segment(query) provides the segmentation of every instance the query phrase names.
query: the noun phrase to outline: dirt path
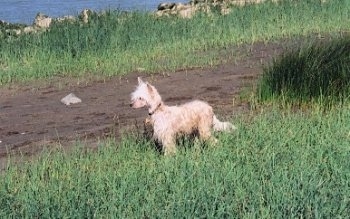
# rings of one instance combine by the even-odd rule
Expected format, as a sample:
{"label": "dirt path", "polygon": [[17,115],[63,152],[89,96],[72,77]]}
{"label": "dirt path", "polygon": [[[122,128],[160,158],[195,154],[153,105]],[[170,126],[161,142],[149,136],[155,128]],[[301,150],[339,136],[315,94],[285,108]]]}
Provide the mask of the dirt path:
{"label": "dirt path", "polygon": [[[183,70],[168,74],[171,76],[156,75],[150,76],[146,74],[134,73],[124,77],[116,77],[106,81],[91,82],[84,85],[59,87],[47,85],[37,88],[27,85],[20,88],[0,88],[0,157],[5,158],[8,151],[16,151],[20,150],[25,154],[34,154],[40,150],[39,146],[54,142],[67,142],[79,139],[90,139],[90,141],[96,141],[107,135],[117,135],[119,130],[132,125],[143,120],[147,114],[146,109],[130,109],[129,104],[129,97],[137,82],[137,76],[141,76],[146,80],[152,83],[158,90],[167,104],[172,105],[179,104],[194,99],[203,99],[211,104],[219,118],[229,116],[233,111],[232,102],[242,87],[256,78],[262,71],[262,65],[282,50],[281,46],[274,44],[267,45],[261,44],[256,44],[249,47],[247,57],[237,62],[231,62],[211,68]],[[66,106],[61,103],[59,99],[72,92],[82,99],[82,103]]]}

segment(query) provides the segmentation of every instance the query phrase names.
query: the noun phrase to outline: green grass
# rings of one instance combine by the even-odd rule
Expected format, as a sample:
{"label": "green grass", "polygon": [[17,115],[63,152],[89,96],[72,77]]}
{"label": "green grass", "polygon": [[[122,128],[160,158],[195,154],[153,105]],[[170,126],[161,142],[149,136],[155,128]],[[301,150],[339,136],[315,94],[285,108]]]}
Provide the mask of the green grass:
{"label": "green grass", "polygon": [[287,52],[273,62],[269,67],[265,68],[263,76],[259,82],[258,95],[261,100],[266,100],[276,98],[289,102],[293,101],[304,102],[316,101],[322,104],[329,102],[340,101],[348,101],[350,94],[350,37],[344,37],[346,38],[334,40],[296,49]]}
{"label": "green grass", "polygon": [[60,217],[71,218],[93,217],[102,218],[108,217],[129,218],[176,218],[180,217],[193,218],[225,218],[343,218],[349,216],[350,194],[349,182],[350,172],[350,122],[350,111],[347,106],[329,111],[326,115],[319,111],[308,113],[299,113],[281,112],[277,110],[262,110],[260,114],[253,117],[245,116],[235,119],[235,123],[239,128],[237,132],[218,136],[220,144],[216,147],[200,149],[189,147],[181,147],[175,157],[160,156],[151,143],[126,136],[120,143],[113,140],[102,142],[97,152],[90,152],[77,145],[75,152],[66,152],[62,150],[44,152],[39,159],[20,166],[10,164],[0,180],[0,216],[15,218],[56,218]]}
{"label": "green grass", "polygon": [[[90,23],[85,25],[80,22],[67,22],[54,25],[49,31],[38,34],[30,34],[17,36],[0,34],[0,83],[4,84],[16,81],[23,81],[56,76],[67,76],[85,77],[89,75],[94,76],[108,76],[125,74],[141,68],[150,73],[155,72],[170,71],[180,68],[214,65],[221,62],[219,51],[223,49],[228,49],[237,44],[275,40],[288,37],[301,36],[306,36],[312,33],[324,33],[349,31],[350,13],[350,4],[348,0],[329,1],[323,4],[318,0],[308,1],[285,1],[279,4],[270,3],[254,5],[240,8],[233,8],[232,13],[226,16],[221,16],[214,13],[209,16],[198,13],[193,19],[167,18],[157,18],[147,13],[125,13],[117,11],[109,11],[102,16],[94,16]],[[230,56],[235,56],[235,51],[231,51]]]}

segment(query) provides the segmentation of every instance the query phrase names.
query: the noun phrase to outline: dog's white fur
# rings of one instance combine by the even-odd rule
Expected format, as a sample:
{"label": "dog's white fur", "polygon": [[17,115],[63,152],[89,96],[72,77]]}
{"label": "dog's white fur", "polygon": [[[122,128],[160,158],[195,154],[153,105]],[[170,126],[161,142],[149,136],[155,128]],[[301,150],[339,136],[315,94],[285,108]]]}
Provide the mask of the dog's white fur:
{"label": "dog's white fur", "polygon": [[161,143],[165,154],[167,155],[176,153],[176,137],[180,134],[190,134],[197,133],[200,139],[206,141],[216,142],[216,140],[211,133],[211,128],[215,131],[224,131],[237,129],[234,125],[228,122],[220,122],[214,114],[211,106],[205,102],[197,100],[192,101],[179,106],[169,106],[165,105],[156,88],[147,82],[141,81],[143,80],[138,76],[138,85],[133,93],[131,93],[131,102],[130,106],[134,108],[148,107],[148,110],[150,117],[149,121],[153,126],[154,133],[153,134],[154,139]]}

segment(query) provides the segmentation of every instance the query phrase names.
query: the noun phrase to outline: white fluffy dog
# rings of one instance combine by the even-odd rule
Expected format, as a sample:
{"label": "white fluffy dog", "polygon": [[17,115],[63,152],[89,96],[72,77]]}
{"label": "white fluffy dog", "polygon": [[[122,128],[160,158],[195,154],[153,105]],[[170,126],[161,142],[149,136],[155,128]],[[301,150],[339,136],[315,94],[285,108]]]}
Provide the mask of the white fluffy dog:
{"label": "white fluffy dog", "polygon": [[156,88],[147,82],[142,81],[142,79],[138,76],[138,85],[135,90],[131,95],[131,102],[130,106],[134,108],[148,107],[150,118],[149,122],[153,125],[153,135],[154,139],[161,143],[164,151],[164,154],[167,155],[176,153],[176,139],[178,135],[185,134],[189,135],[190,134],[197,133],[200,140],[209,141],[215,144],[216,140],[211,133],[211,128],[215,131],[227,131],[237,129],[234,125],[228,122],[220,122],[214,114],[211,106],[205,102],[197,100],[192,101],[179,106],[168,106],[164,104]]}

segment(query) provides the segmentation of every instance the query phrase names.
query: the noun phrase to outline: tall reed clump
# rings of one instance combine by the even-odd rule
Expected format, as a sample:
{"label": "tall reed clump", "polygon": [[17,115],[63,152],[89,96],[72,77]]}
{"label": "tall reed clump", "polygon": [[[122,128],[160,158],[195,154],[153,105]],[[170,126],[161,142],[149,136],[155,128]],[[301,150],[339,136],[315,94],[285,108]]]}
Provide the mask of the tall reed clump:
{"label": "tall reed clump", "polygon": [[343,101],[348,99],[350,95],[350,38],[344,38],[320,43],[286,52],[280,57],[275,60],[269,67],[265,68],[258,90],[259,96],[262,100],[273,98],[277,98],[301,102],[310,101],[322,102],[337,101]]}
{"label": "tall reed clump", "polygon": [[326,114],[321,111],[315,111],[308,114],[284,112],[273,110],[256,115],[252,118],[241,117],[234,122],[239,128],[237,132],[217,136],[219,141],[215,147],[198,148],[186,143],[179,147],[176,156],[164,157],[155,150],[150,142],[138,140],[132,136],[125,136],[121,143],[114,140],[102,142],[97,151],[87,151],[78,146],[73,152],[49,150],[40,155],[38,160],[26,164],[16,165],[9,162],[8,168],[2,173],[0,180],[0,218],[147,218],[318,218],[346,218],[350,213],[350,186],[349,182],[350,172],[350,139],[349,135],[350,125],[350,110],[346,107],[335,108]]}

